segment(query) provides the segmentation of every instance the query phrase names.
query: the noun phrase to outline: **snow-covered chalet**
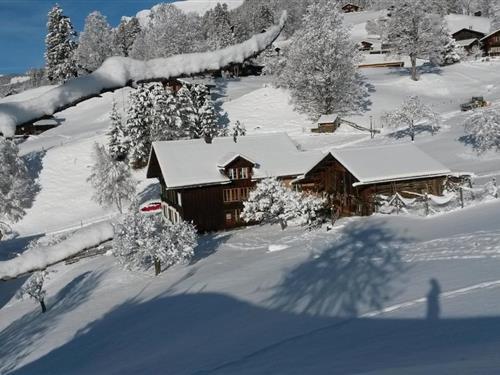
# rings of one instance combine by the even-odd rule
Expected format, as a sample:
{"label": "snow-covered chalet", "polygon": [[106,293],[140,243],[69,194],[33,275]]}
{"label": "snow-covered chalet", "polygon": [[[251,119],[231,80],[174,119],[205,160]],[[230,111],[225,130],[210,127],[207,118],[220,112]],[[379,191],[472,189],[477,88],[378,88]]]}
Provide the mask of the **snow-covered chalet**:
{"label": "snow-covered chalet", "polygon": [[297,189],[326,195],[333,206],[343,215],[369,215],[375,211],[375,195],[411,192],[421,193],[426,192],[436,195],[442,194],[443,183],[451,171],[411,143],[370,147],[333,149],[327,152],[317,151],[301,151],[286,134],[275,134],[240,136],[236,141],[231,137],[221,137],[213,139],[212,143],[207,143],[202,139],[154,142],[150,156],[147,171],[147,178],[156,178],[160,181],[162,206],[165,217],[174,222],[182,219],[193,222],[201,232],[231,228],[244,225],[240,217],[244,201],[259,180],[272,176]]}

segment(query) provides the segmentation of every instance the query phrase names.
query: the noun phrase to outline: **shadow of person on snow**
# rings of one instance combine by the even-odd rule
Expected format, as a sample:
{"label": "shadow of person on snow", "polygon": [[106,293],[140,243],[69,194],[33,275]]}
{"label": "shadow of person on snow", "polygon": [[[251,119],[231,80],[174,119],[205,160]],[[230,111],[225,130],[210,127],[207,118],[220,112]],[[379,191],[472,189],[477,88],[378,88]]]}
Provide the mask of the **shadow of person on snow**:
{"label": "shadow of person on snow", "polygon": [[439,297],[440,299],[441,290],[439,282],[433,277],[429,282],[431,286],[426,298],[427,302],[427,309],[426,318],[429,320],[435,320],[440,318],[440,304]]}

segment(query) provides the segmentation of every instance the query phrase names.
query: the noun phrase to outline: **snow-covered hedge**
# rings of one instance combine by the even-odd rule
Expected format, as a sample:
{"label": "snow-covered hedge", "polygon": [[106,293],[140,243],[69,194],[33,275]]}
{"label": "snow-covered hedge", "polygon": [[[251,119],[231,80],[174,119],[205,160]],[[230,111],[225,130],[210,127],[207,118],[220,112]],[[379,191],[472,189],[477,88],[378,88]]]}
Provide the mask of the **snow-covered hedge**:
{"label": "snow-covered hedge", "polygon": [[59,262],[84,250],[98,245],[113,238],[114,234],[114,230],[113,225],[109,222],[104,222],[91,225],[75,232],[66,239],[54,245],[42,246],[30,250],[11,260],[0,262],[0,279],[6,279],[13,278],[32,271],[44,269],[46,267]]}
{"label": "snow-covered hedge", "polygon": [[0,132],[9,137],[14,135],[16,126],[56,112],[82,99],[94,96],[102,92],[108,91],[126,86],[131,82],[161,78],[170,78],[200,73],[207,71],[221,69],[233,63],[240,63],[266,49],[279,36],[287,18],[284,12],[278,25],[269,28],[266,32],[255,35],[251,38],[239,44],[215,51],[178,55],[166,58],[160,58],[147,61],[142,61],[124,57],[112,57],[105,60],[101,67],[89,75],[72,79],[36,98],[20,102],[0,104]]}

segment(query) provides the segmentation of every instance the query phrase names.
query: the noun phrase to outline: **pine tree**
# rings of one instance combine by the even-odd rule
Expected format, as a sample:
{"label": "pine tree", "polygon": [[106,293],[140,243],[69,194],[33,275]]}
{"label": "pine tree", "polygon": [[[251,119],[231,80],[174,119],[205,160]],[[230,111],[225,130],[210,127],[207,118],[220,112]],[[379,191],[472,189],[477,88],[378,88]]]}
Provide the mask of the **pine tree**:
{"label": "pine tree", "polygon": [[48,14],[48,18],[47,27],[48,31],[45,39],[46,47],[45,57],[46,63],[46,71],[47,77],[50,82],[62,82],[77,75],[77,69],[74,57],[74,52],[77,46],[74,40],[76,34],[69,18],[63,15],[62,10],[58,5],[55,5]]}
{"label": "pine tree", "polygon": [[44,288],[44,283],[48,273],[47,271],[38,271],[34,272],[22,286],[16,294],[17,298],[22,299],[28,297],[33,299],[40,303],[41,308],[43,314],[47,311],[44,299],[46,295],[46,291]]}
{"label": "pine tree", "polygon": [[397,128],[401,127],[405,127],[407,128],[412,141],[414,141],[418,124],[429,123],[433,134],[438,125],[439,121],[438,115],[428,106],[421,102],[420,98],[417,96],[413,96],[405,100],[401,106],[401,107],[394,111],[386,113],[383,117],[382,121],[389,127]]}
{"label": "pine tree", "polygon": [[183,221],[175,224],[162,219],[160,215],[145,215],[140,212],[138,206],[134,203],[117,228],[113,242],[113,253],[124,267],[131,270],[138,269],[147,270],[154,267],[155,275],[159,274],[161,270],[190,259],[194,254],[197,239],[196,230],[192,225]]}
{"label": "pine tree", "polygon": [[151,132],[153,104],[151,98],[149,86],[142,84],[129,94],[129,106],[127,112],[127,118],[125,136],[128,142],[128,155],[130,163],[137,169],[145,165],[148,159],[151,147]]}
{"label": "pine tree", "polygon": [[448,33],[442,33],[442,41],[443,49],[436,55],[432,54],[430,60],[440,65],[449,65],[454,64],[461,61],[461,57],[463,53],[463,48],[457,44],[456,40]]}
{"label": "pine tree", "polygon": [[446,30],[443,17],[428,10],[433,8],[431,0],[402,0],[395,3],[395,8],[386,26],[386,34],[384,38],[390,43],[394,52],[403,55],[409,55],[411,62],[411,78],[416,81],[418,80],[417,67],[417,58],[427,58],[433,55],[438,55],[442,53],[444,46],[442,37]]}
{"label": "pine tree", "polygon": [[194,132],[195,138],[201,138],[205,139],[208,144],[212,142],[213,138],[221,135],[215,110],[213,102],[211,100],[207,100],[200,110],[200,121],[201,127]]}
{"label": "pine tree", "polygon": [[76,59],[78,66],[87,72],[92,72],[99,68],[107,57],[113,56],[113,32],[105,17],[99,11],[94,11],[87,16],[85,22],[84,30],[80,35],[78,48],[76,50]]}
{"label": "pine tree", "polygon": [[108,151],[112,158],[116,160],[122,160],[126,157],[127,151],[127,141],[125,137],[124,130],[124,125],[120,114],[117,109],[117,103],[113,100],[110,116],[111,125],[107,134],[109,140],[108,143]]}
{"label": "pine tree", "polygon": [[96,143],[94,146],[94,163],[91,170],[91,173],[87,180],[95,190],[92,198],[100,205],[106,206],[110,206],[114,205],[121,213],[123,209],[123,202],[132,200],[135,194],[136,188],[136,181],[132,178],[129,166],[125,163],[114,160],[106,151],[104,147]]}
{"label": "pine tree", "polygon": [[151,88],[151,95],[153,103],[152,112],[151,135],[151,141],[163,141],[179,139],[182,135],[182,121],[177,98],[170,88],[165,89],[162,84],[154,84]]}
{"label": "pine tree", "polygon": [[234,142],[237,142],[238,137],[241,136],[245,136],[246,134],[246,129],[244,125],[238,120],[237,120],[234,125],[231,131],[231,134],[233,138]]}
{"label": "pine tree", "polygon": [[181,122],[181,128],[180,137],[189,137],[192,131],[195,127],[197,116],[197,111],[194,104],[191,90],[184,85],[177,93],[177,98],[178,106]]}
{"label": "pine tree", "polygon": [[113,39],[114,50],[117,55],[128,57],[131,50],[133,44],[137,36],[141,30],[139,22],[135,16],[129,19],[123,18],[120,23],[114,34],[114,41]]}
{"label": "pine tree", "polygon": [[309,7],[303,23],[303,28],[296,32],[286,56],[285,66],[277,72],[277,84],[289,88],[293,102],[297,110],[308,114],[313,118],[317,118],[322,114],[351,112],[359,110],[366,94],[357,71],[357,65],[359,54],[347,28],[343,24],[343,19],[336,7],[332,7],[328,0],[320,0]]}
{"label": "pine tree", "polygon": [[21,219],[25,214],[25,207],[28,206],[30,197],[32,194],[33,183],[29,176],[27,168],[24,162],[19,156],[19,151],[17,145],[12,141],[4,138],[0,136],[0,223],[15,222]]}

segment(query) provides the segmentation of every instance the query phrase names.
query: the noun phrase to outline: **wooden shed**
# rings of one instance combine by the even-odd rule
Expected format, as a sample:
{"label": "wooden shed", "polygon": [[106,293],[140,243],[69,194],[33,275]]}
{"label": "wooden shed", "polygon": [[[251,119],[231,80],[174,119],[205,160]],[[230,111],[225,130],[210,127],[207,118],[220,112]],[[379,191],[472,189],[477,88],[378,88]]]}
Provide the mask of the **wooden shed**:
{"label": "wooden shed", "polygon": [[332,114],[328,115],[322,115],[317,122],[319,127],[310,130],[314,133],[332,133],[336,131],[340,125],[341,124],[339,115]]}

